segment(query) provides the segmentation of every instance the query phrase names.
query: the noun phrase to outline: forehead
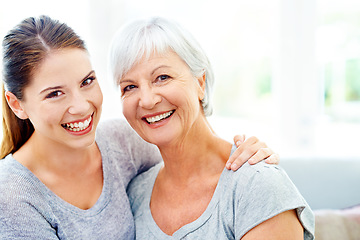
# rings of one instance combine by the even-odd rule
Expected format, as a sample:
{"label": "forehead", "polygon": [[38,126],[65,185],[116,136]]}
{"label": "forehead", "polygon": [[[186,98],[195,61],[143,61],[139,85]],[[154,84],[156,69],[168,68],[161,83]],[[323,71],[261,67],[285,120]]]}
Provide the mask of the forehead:
{"label": "forehead", "polygon": [[169,67],[176,68],[180,68],[187,67],[187,64],[180,58],[178,54],[173,51],[169,50],[170,51],[162,52],[163,53],[155,52],[153,53],[148,56],[143,56],[138,63],[133,66],[134,67],[137,65],[148,65],[153,66],[165,64]]}
{"label": "forehead", "polygon": [[163,69],[165,68],[174,71],[180,71],[189,70],[187,65],[175,52],[171,51],[167,51],[163,53],[154,52],[148,56],[146,55],[142,56],[138,61],[134,63],[131,67],[119,80],[124,79],[131,77],[135,74],[135,75],[142,74],[149,74],[153,73],[157,69]]}
{"label": "forehead", "polygon": [[66,49],[56,50],[50,52],[36,69],[34,69],[32,76],[31,85],[36,84],[46,85],[49,84],[53,84],[57,82],[61,83],[61,82],[73,80],[80,80],[89,73],[92,69],[91,63],[87,51],[82,49],[74,48],[70,48]]}

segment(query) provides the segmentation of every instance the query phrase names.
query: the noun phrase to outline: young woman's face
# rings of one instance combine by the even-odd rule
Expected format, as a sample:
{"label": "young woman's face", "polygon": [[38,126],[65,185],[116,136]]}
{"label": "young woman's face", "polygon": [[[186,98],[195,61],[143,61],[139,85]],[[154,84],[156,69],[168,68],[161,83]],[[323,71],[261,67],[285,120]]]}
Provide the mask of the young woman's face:
{"label": "young woman's face", "polygon": [[120,81],[120,86],[122,94],[123,113],[130,124],[138,133],[144,139],[161,147],[171,143],[175,144],[185,138],[196,121],[202,114],[200,101],[203,97],[205,83],[203,77],[199,78],[195,78],[192,74],[187,64],[175,53],[171,51],[164,55],[154,54],[148,59],[143,59],[130,70]]}
{"label": "young woman's face", "polygon": [[91,65],[88,54],[85,50],[74,48],[58,50],[52,52],[46,57],[44,61],[34,73],[29,85],[24,90],[24,97],[21,103],[22,108],[32,123],[35,129],[34,134],[43,138],[49,143],[63,144],[75,148],[85,147],[94,142],[96,127],[100,119],[103,96],[94,72]]}

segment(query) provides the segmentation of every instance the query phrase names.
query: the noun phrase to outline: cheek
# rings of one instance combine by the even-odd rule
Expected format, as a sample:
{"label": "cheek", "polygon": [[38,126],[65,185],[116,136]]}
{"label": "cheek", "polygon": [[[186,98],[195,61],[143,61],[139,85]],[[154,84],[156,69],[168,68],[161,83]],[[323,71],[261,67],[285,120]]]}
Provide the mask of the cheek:
{"label": "cheek", "polygon": [[134,119],[136,115],[136,106],[134,102],[131,98],[126,98],[122,99],[122,111],[124,116],[129,122],[130,124],[131,119]]}
{"label": "cheek", "polygon": [[197,112],[199,111],[199,107],[200,103],[198,96],[195,91],[191,90],[191,88],[187,88],[189,89],[183,89],[183,91],[176,93],[175,91],[173,95],[178,97],[174,100],[176,101],[180,104],[182,104],[185,109],[186,107],[186,111]]}
{"label": "cheek", "polygon": [[96,104],[98,108],[101,108],[103,101],[103,96],[102,92],[99,85],[98,87],[97,85],[97,89],[96,87],[91,95],[94,99],[94,103]]}
{"label": "cheek", "polygon": [[49,108],[39,109],[39,111],[35,113],[33,112],[29,117],[29,118],[35,129],[39,130],[42,129],[47,128],[50,126],[57,125],[61,122],[62,116],[59,112],[60,108],[52,107],[54,108]]}
{"label": "cheek", "polygon": [[96,100],[97,104],[97,106],[100,110],[102,108],[103,100],[103,95],[100,93],[97,98],[97,102]]}

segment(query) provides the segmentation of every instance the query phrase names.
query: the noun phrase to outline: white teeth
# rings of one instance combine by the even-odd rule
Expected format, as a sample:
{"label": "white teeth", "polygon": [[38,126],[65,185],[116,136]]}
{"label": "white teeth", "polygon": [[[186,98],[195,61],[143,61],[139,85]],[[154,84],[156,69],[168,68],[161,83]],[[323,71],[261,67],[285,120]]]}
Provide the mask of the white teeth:
{"label": "white teeth", "polygon": [[174,111],[172,110],[166,113],[161,114],[156,116],[146,118],[147,122],[152,123],[157,122],[166,118],[170,116]]}
{"label": "white teeth", "polygon": [[89,125],[92,119],[92,117],[91,115],[88,119],[83,122],[79,122],[73,123],[63,124],[62,126],[67,129],[71,131],[72,131],[76,132],[81,131],[87,128],[88,126],[89,128]]}

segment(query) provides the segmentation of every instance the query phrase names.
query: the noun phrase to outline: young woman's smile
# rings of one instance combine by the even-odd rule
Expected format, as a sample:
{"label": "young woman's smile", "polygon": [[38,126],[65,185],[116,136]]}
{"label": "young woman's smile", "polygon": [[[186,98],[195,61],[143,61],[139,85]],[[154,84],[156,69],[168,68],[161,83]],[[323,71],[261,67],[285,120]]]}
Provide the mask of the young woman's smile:
{"label": "young woman's smile", "polygon": [[93,114],[86,118],[86,119],[75,121],[68,123],[61,124],[63,127],[65,129],[71,133],[76,135],[80,135],[88,133],[91,130],[93,122],[92,119]]}
{"label": "young woman's smile", "polygon": [[70,48],[51,52],[35,73],[29,85],[24,91],[24,99],[21,103],[25,114],[33,124],[35,130],[34,135],[44,137],[50,142],[61,143],[73,147],[84,147],[94,142],[96,125],[98,124],[101,115],[102,95],[95,73],[91,65],[88,54],[85,50]]}

